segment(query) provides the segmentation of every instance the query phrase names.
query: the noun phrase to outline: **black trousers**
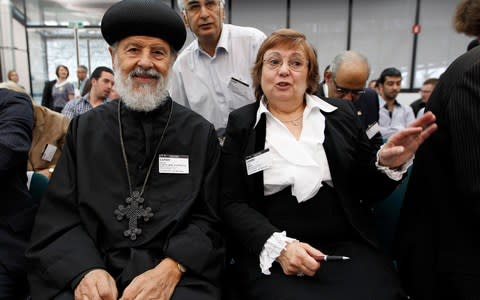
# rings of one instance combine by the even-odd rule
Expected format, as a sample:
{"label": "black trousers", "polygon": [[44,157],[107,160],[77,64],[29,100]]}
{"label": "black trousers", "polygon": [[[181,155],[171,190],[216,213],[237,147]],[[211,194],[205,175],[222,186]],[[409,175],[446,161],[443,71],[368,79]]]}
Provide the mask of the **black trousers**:
{"label": "black trousers", "polygon": [[328,186],[323,186],[314,198],[300,204],[291,194],[290,187],[278,193],[264,198],[264,205],[262,213],[278,228],[286,231],[288,236],[307,243],[329,255],[338,255],[349,256],[352,260],[333,262],[324,262],[314,277],[301,277],[285,275],[279,264],[275,263],[271,269],[271,275],[265,275],[261,274],[257,257],[244,257],[236,267],[245,269],[239,272],[242,279],[242,287],[246,292],[248,299],[277,300],[288,300],[292,299],[313,300],[323,299],[334,300],[386,300],[407,299],[393,266],[392,261],[387,258],[378,250],[373,248],[358,235],[349,222],[334,189]]}
{"label": "black trousers", "polygon": [[16,268],[11,268],[4,265],[5,264],[0,264],[0,299],[19,299],[17,300],[27,299],[29,295],[29,288],[26,274],[25,270],[20,269]]}

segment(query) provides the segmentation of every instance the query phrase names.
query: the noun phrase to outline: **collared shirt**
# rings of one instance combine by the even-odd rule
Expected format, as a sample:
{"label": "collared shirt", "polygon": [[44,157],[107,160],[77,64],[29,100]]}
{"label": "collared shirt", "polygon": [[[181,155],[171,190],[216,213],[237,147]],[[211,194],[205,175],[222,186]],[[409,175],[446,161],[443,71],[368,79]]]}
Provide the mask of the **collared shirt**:
{"label": "collared shirt", "polygon": [[390,113],[385,102],[380,106],[379,113],[379,121],[380,131],[384,139],[388,139],[391,135],[402,129],[407,127],[410,123],[414,121],[415,119],[412,108],[409,106],[403,105],[399,103],[395,100],[393,111]]}
{"label": "collared shirt", "polygon": [[257,124],[262,114],[266,114],[266,136],[265,147],[270,150],[272,158],[272,166],[264,171],[264,195],[270,195],[280,191],[286,187],[291,186],[292,191],[292,195],[296,197],[298,202],[306,201],[314,196],[322,186],[322,182],[327,182],[331,183],[331,176],[325,151],[323,145],[324,140],[325,118],[321,111],[331,112],[337,109],[333,106],[313,95],[306,95],[306,106],[303,115],[303,126],[301,134],[298,140],[291,134],[285,125],[271,114],[262,99],[257,112]]}
{"label": "collared shirt", "polygon": [[85,88],[86,82],[90,79],[87,77],[83,80],[78,80],[74,83],[75,87],[75,98],[77,99],[81,98],[81,96],[83,92],[84,86]]}
{"label": "collared shirt", "polygon": [[253,87],[252,89],[251,69],[255,60],[258,49],[265,38],[265,34],[254,28],[236,26],[224,23],[220,38],[213,57],[210,56],[199,47],[198,40],[195,40],[181,52],[174,65],[169,89],[172,99],[200,114],[213,124],[218,131],[226,127],[229,113],[235,109],[255,101]]}
{"label": "collared shirt", "polygon": [[[92,109],[93,108],[89,101],[89,93],[83,97],[69,101],[65,106],[62,111],[62,114],[66,116],[71,119],[88,111]],[[108,100],[104,100],[104,102],[102,103],[104,103]]]}

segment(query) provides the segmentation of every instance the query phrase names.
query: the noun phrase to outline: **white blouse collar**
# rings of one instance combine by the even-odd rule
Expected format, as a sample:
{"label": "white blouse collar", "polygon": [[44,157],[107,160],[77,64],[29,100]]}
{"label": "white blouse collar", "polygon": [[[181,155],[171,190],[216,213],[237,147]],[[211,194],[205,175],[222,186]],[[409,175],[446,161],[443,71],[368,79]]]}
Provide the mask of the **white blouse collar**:
{"label": "white blouse collar", "polygon": [[[307,115],[311,112],[313,108],[317,108],[322,111],[328,113],[335,111],[338,108],[334,106],[314,95],[306,94],[306,105],[305,109],[304,114]],[[256,116],[256,121],[253,127],[256,127],[263,113],[271,114],[267,107],[265,96],[263,96],[260,101]]]}

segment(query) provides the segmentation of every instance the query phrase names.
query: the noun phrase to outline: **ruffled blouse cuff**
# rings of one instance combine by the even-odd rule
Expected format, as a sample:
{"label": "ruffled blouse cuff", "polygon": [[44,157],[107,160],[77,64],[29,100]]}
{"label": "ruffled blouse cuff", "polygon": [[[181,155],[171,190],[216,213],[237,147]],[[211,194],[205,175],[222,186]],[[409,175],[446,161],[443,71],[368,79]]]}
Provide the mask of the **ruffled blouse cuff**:
{"label": "ruffled blouse cuff", "polygon": [[379,163],[380,158],[379,155],[380,151],[383,149],[384,145],[382,145],[378,151],[376,156],[377,158],[375,164],[378,170],[385,174],[391,179],[396,181],[400,181],[405,173],[407,172],[409,167],[413,164],[413,161],[415,156],[412,156],[408,161],[398,168],[394,169],[391,168],[386,166],[381,166]]}
{"label": "ruffled blouse cuff", "polygon": [[288,244],[298,240],[287,237],[285,231],[281,232],[277,232],[273,233],[271,237],[265,242],[263,249],[260,254],[260,264],[261,272],[266,275],[270,275],[270,269],[274,261],[279,257],[281,252],[286,246]]}

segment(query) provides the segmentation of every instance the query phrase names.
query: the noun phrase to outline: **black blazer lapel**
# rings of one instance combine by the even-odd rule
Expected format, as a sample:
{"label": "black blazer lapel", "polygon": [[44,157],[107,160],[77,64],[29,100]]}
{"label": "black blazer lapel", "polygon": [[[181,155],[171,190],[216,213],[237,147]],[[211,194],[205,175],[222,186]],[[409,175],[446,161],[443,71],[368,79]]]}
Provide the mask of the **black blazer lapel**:
{"label": "black blazer lapel", "polygon": [[343,177],[343,171],[341,171],[342,163],[340,159],[343,155],[338,155],[336,154],[345,152],[345,146],[344,137],[340,134],[335,126],[335,111],[331,113],[327,113],[322,111],[322,113],[325,117],[325,132],[324,130],[325,137],[323,145],[327,158],[332,179],[336,187],[338,184],[342,185]]}
{"label": "black blazer lapel", "polygon": [[[266,127],[266,118],[265,114],[262,114],[257,126],[253,129],[252,140],[255,139],[254,146],[254,153],[258,152],[265,149]],[[263,195],[264,186],[263,171],[258,172],[258,173],[251,175],[253,182],[253,186],[254,192],[260,200]]]}

